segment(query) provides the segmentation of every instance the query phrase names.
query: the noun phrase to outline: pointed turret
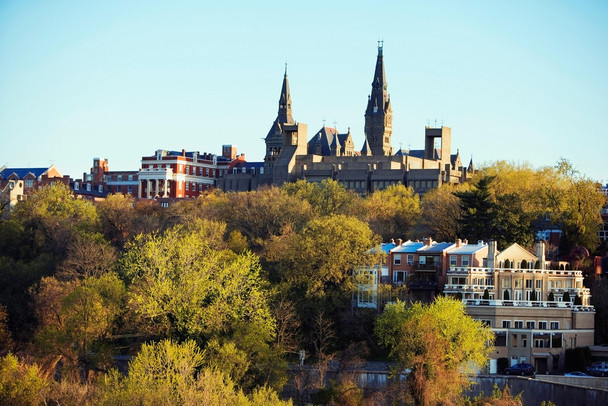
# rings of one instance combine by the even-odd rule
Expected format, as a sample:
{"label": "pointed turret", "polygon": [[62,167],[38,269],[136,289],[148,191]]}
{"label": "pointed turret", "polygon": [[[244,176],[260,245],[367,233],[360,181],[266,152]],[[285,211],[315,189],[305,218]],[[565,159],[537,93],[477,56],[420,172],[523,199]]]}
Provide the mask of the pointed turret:
{"label": "pointed turret", "polygon": [[471,172],[471,173],[475,171],[475,168],[473,162],[472,155],[470,161],[470,162],[467,169],[467,172]]}
{"label": "pointed turret", "polygon": [[282,124],[287,123],[291,124],[295,123],[292,116],[292,103],[290,93],[289,83],[287,73],[287,64],[285,70],[281,93],[279,103],[278,118],[277,116],[278,121]]}
{"label": "pointed turret", "polygon": [[372,156],[372,152],[370,148],[369,147],[367,137],[365,137],[365,140],[363,146],[361,150],[361,156]]}
{"label": "pointed turret", "polygon": [[383,156],[392,155],[391,139],[392,133],[392,110],[390,102],[390,98],[387,91],[387,85],[383,60],[383,47],[382,42],[379,42],[377,59],[372,86],[372,91],[368,98],[368,102],[365,117],[365,131],[366,139],[373,154],[379,156]]}
{"label": "pointed turret", "polygon": [[286,126],[295,124],[292,114],[292,104],[286,65],[279,102],[278,114],[271,127],[265,139],[266,149],[265,161],[267,166],[266,171],[270,170],[274,162],[278,157],[282,150],[283,146],[283,131]]}

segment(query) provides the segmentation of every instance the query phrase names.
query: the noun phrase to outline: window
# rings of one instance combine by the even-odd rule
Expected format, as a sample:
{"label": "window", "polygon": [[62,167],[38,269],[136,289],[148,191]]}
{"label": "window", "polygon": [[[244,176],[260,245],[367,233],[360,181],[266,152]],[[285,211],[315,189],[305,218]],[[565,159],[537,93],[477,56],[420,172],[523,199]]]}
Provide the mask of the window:
{"label": "window", "polygon": [[551,321],[550,324],[550,328],[553,330],[558,330],[559,328],[559,321]]}
{"label": "window", "polygon": [[513,347],[517,347],[518,345],[518,336],[517,334],[513,334],[512,337],[512,345]]}
{"label": "window", "polygon": [[526,324],[526,328],[529,329],[534,329],[535,327],[535,321],[527,321]]}
{"label": "window", "polygon": [[506,333],[504,332],[497,332],[495,335],[495,341],[494,346],[497,347],[502,347],[506,346]]}
{"label": "window", "polygon": [[394,265],[401,265],[401,254],[394,254],[394,258],[393,256],[394,262],[393,260]]}
{"label": "window", "polygon": [[450,255],[450,266],[453,267],[457,266],[457,256],[455,255]]}
{"label": "window", "polygon": [[419,264],[424,265],[426,264],[426,257],[424,256],[419,256]]}
{"label": "window", "polygon": [[414,263],[414,255],[412,254],[407,254],[407,265],[413,265]]}
{"label": "window", "polygon": [[521,346],[525,348],[526,346],[527,348],[527,336],[523,335],[522,334],[521,341]]}
{"label": "window", "polygon": [[118,181],[122,181],[122,175],[117,175],[117,179]]}
{"label": "window", "polygon": [[481,319],[480,321],[483,325],[487,327],[491,327],[491,320]]}
{"label": "window", "polygon": [[526,279],[525,282],[525,287],[529,289],[531,289],[533,286],[533,280],[531,279]]}
{"label": "window", "polygon": [[542,289],[542,280],[536,280],[536,289]]}
{"label": "window", "polygon": [[98,185],[98,191],[99,193],[103,193],[103,185]]}
{"label": "window", "polygon": [[33,179],[29,178],[31,179],[26,179],[24,184],[25,186],[25,188],[32,188],[34,183]]}
{"label": "window", "polygon": [[510,328],[511,326],[511,321],[509,320],[503,320],[502,323],[502,328]]}
{"label": "window", "polygon": [[401,284],[405,282],[406,280],[406,275],[407,275],[405,271],[395,271],[393,274],[393,282],[397,284]]}
{"label": "window", "polygon": [[522,286],[522,280],[520,279],[515,279],[514,282],[514,288],[521,288]]}
{"label": "window", "polygon": [[547,321],[539,321],[538,324],[539,329],[545,329],[546,331],[547,327]]}
{"label": "window", "polygon": [[523,321],[519,320],[515,320],[517,321],[514,321],[514,327],[517,329],[522,329],[523,327]]}
{"label": "window", "polygon": [[118,185],[116,189],[117,191],[117,193],[121,193],[122,191],[122,189],[120,185]]}
{"label": "window", "polygon": [[128,186],[128,194],[132,194],[133,193],[132,188],[132,186]]}
{"label": "window", "polygon": [[133,180],[133,175],[128,175],[128,180],[131,181]]}
{"label": "window", "polygon": [[79,190],[79,183],[77,182],[74,183],[74,188],[75,190]]}
{"label": "window", "polygon": [[468,255],[462,255],[461,258],[461,265],[464,267],[469,265],[469,259],[470,259]]}

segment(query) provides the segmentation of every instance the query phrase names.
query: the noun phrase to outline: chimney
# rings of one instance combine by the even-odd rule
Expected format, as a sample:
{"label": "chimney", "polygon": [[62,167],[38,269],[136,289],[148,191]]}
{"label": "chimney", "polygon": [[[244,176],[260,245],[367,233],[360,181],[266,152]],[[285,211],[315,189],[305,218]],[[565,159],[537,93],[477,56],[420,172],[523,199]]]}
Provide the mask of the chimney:
{"label": "chimney", "polygon": [[545,259],[545,241],[537,241],[536,246],[536,256],[537,256],[540,263],[541,269],[544,269],[546,257]]}
{"label": "chimney", "polygon": [[186,155],[186,150],[184,149],[182,149],[182,157],[185,157]]}
{"label": "chimney", "polygon": [[392,238],[391,237],[390,243],[395,244],[395,240]]}
{"label": "chimney", "polygon": [[430,237],[426,237],[424,238],[423,239],[423,246],[431,246],[432,244],[432,238]]}
{"label": "chimney", "polygon": [[403,240],[399,238],[398,240],[397,238],[397,246],[401,246],[403,241],[401,241]]}
{"label": "chimney", "polygon": [[462,241],[459,237],[456,241],[456,247],[461,247],[462,245]]}
{"label": "chimney", "polygon": [[488,249],[487,266],[488,268],[493,270],[495,268],[497,251],[497,242],[494,240],[489,240],[488,245]]}

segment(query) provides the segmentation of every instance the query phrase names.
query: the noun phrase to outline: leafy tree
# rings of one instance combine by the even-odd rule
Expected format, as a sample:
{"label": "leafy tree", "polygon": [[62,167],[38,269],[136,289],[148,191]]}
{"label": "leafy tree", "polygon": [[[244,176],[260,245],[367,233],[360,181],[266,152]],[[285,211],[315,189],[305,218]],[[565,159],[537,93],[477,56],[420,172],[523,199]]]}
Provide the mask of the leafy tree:
{"label": "leafy tree", "polygon": [[0,404],[20,406],[39,405],[44,404],[45,397],[48,390],[49,385],[43,377],[39,368],[36,364],[28,365],[20,361],[13,354],[9,354],[0,358]]}
{"label": "leafy tree", "polygon": [[252,192],[232,193],[227,194],[225,203],[218,208],[222,221],[226,221],[228,233],[238,230],[247,240],[255,250],[262,249],[269,237],[280,235],[287,226],[294,230],[299,230],[314,216],[310,204],[305,200],[299,197],[290,195],[282,189],[272,187]]}
{"label": "leafy tree", "polygon": [[134,236],[137,230],[137,213],[135,209],[135,200],[131,195],[116,194],[108,196],[96,205],[97,212],[100,219],[102,231],[107,239],[116,246],[121,247]]}
{"label": "leafy tree", "polygon": [[60,256],[65,253],[68,243],[74,239],[77,234],[96,232],[99,226],[99,218],[93,205],[88,201],[74,198],[70,189],[61,183],[39,189],[26,200],[17,205],[12,215],[23,227],[31,248],[30,256],[34,256],[42,252],[47,252]]}
{"label": "leafy tree", "polygon": [[366,224],[354,218],[341,215],[334,215],[313,220],[307,224],[300,234],[294,234],[289,237],[282,250],[273,249],[280,240],[275,240],[269,247],[268,260],[278,263],[283,280],[292,285],[301,287],[307,296],[319,299],[334,294],[343,297],[345,293],[348,297],[353,288],[352,270],[368,262],[375,263],[376,256],[367,253],[371,247],[376,246],[379,241]]}
{"label": "leafy tree", "polygon": [[453,193],[466,191],[470,189],[470,183],[456,185],[450,184],[444,184],[435,189],[428,191],[423,195],[421,203],[422,214],[420,227],[421,235],[427,235],[439,241],[454,241],[461,234],[460,227],[461,212],[458,197]]}
{"label": "leafy tree", "polygon": [[150,323],[165,326],[167,334],[176,337],[189,337],[197,339],[206,339],[217,334],[228,333],[239,323],[250,323],[256,325],[261,332],[274,332],[274,323],[261,285],[259,261],[252,253],[237,255],[228,250],[218,251],[211,248],[205,238],[205,231],[200,229],[186,230],[181,226],[177,226],[160,235],[138,236],[130,243],[121,263],[121,269],[131,282],[129,292],[131,301],[139,315]]}
{"label": "leafy tree", "polygon": [[375,331],[381,343],[389,348],[391,359],[399,364],[399,371],[410,370],[406,382],[406,389],[414,402],[419,405],[430,405],[450,401],[460,396],[471,383],[465,374],[476,370],[486,364],[493,339],[493,332],[480,322],[466,315],[464,303],[445,297],[438,297],[431,305],[416,303],[407,308],[403,302],[388,305],[377,321]]}
{"label": "leafy tree", "polygon": [[241,390],[237,389],[231,379],[219,371],[212,368],[204,367],[204,355],[192,340],[179,344],[165,339],[158,343],[144,344],[140,352],[130,364],[128,377],[124,377],[115,371],[106,376],[98,394],[97,403],[101,405],[137,404],[150,405],[220,405],[290,405],[292,402],[281,402],[275,392],[265,387],[258,388],[249,396],[245,396]]}
{"label": "leafy tree", "polygon": [[421,213],[420,200],[418,196],[411,187],[406,187],[403,185],[392,185],[385,189],[376,191],[365,199],[363,205],[365,214],[363,218],[370,226],[373,231],[381,236],[386,241],[394,237],[400,237],[409,238],[413,236],[413,229],[415,224]]}
{"label": "leafy tree", "polygon": [[324,216],[340,214],[348,214],[357,200],[357,196],[353,193],[348,191],[335,180],[327,179],[320,182],[309,182],[305,180],[300,180],[290,183],[286,183],[280,187],[289,195],[306,201],[310,204],[314,213],[318,216]]}

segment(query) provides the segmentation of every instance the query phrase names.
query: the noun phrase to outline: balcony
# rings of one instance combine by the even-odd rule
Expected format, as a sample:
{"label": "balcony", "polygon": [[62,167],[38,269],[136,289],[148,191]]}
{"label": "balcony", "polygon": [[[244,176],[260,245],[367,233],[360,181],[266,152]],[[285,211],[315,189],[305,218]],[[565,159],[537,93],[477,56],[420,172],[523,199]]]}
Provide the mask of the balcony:
{"label": "balcony", "polygon": [[431,263],[433,264],[420,263],[416,261],[415,263],[414,261],[414,272],[420,272],[433,273],[437,272],[441,269],[440,268],[439,264]]}
{"label": "balcony", "polygon": [[409,283],[408,286],[411,289],[417,290],[420,289],[437,289],[438,285],[436,281],[418,280],[414,280]]}

